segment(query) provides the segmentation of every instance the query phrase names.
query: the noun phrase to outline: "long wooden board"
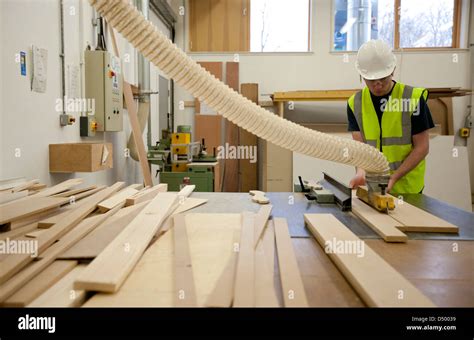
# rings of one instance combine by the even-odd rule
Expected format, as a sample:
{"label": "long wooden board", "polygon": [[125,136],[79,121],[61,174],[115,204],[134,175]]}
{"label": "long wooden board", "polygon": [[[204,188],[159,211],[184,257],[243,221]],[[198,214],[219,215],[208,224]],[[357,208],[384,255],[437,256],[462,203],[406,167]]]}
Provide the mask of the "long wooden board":
{"label": "long wooden board", "polygon": [[70,190],[63,192],[60,193],[55,195],[57,197],[68,197],[81,193],[91,190],[96,189],[97,187],[96,185],[92,185],[87,187]]}
{"label": "long wooden board", "polygon": [[238,260],[235,277],[234,296],[233,307],[255,307],[255,262],[254,239],[255,231],[254,227],[255,223],[255,217],[254,213],[248,212],[242,212],[242,226],[240,239]]}
{"label": "long wooden board", "polygon": [[99,211],[104,212],[108,211],[109,210],[122,203],[124,203],[125,205],[126,200],[139,192],[139,191],[133,188],[129,187],[127,187],[120,191],[114,195],[99,203],[98,206]]}
{"label": "long wooden board", "polygon": [[99,255],[144,208],[149,202],[143,202],[134,206],[121,209],[113,216],[100,226],[95,229],[69,249],[59,256],[59,259],[78,259],[82,260],[87,259],[93,259]]}
{"label": "long wooden board", "polygon": [[175,193],[163,193],[156,196],[140,213],[89,265],[77,279],[74,284],[75,289],[82,290],[107,292],[111,293],[117,291],[123,283],[134,267],[164,220],[176,206],[178,202],[178,195]]}
{"label": "long wooden board", "polygon": [[452,233],[458,233],[459,229],[457,226],[414,206],[406,202],[399,202],[397,198],[394,198],[395,204],[395,209],[389,212],[390,216],[400,224],[398,228],[403,231],[412,232],[429,232]]}
{"label": "long wooden board", "polygon": [[21,191],[19,192],[14,192],[16,193],[8,192],[1,192],[0,195],[0,204],[8,203],[17,199],[23,198],[27,196],[28,196],[28,191]]}
{"label": "long wooden board", "polygon": [[185,212],[203,204],[204,204],[208,201],[207,199],[193,198],[186,198],[183,203],[179,205],[173,213],[172,215],[167,218],[163,224],[162,228],[159,231],[159,233],[163,233],[170,229],[173,225],[173,216],[177,214]]}
{"label": "long wooden board", "polygon": [[59,193],[63,192],[76,186],[82,183],[83,179],[79,178],[75,178],[73,179],[67,180],[58,184],[43,190],[39,192],[36,196],[43,197],[50,196]]}
{"label": "long wooden board", "polygon": [[61,279],[28,305],[28,307],[60,307],[64,308],[69,307],[79,307],[86,301],[86,291],[73,290],[73,282],[87,266],[82,264],[77,266]]}
{"label": "long wooden board", "polygon": [[256,248],[258,244],[264,233],[265,227],[270,216],[271,211],[273,207],[273,206],[269,204],[269,205],[262,206],[256,214],[255,219],[255,236],[254,247]]}
{"label": "long wooden board", "polygon": [[371,207],[362,201],[357,198],[353,197],[352,202],[352,212],[357,216],[370,227],[380,236],[384,239],[385,242],[407,242],[408,238],[407,235],[400,231],[397,227],[399,225],[390,215],[382,213]]}
{"label": "long wooden board", "polygon": [[4,224],[18,220],[24,219],[32,215],[48,210],[55,208],[67,203],[69,200],[68,198],[50,197],[39,197],[36,195],[34,196],[25,198],[24,200],[16,200],[0,206],[0,224]]}
{"label": "long wooden board", "polygon": [[174,299],[176,307],[196,307],[197,303],[193,271],[189,245],[184,215],[179,214],[174,217],[173,237],[174,241],[174,256],[175,292],[175,297]]}
{"label": "long wooden board", "polygon": [[[255,249],[255,307],[279,307],[278,299],[276,293],[274,283],[274,273],[273,268],[270,268],[270,262],[273,263],[274,252],[266,252],[268,251],[264,245],[264,238],[262,238]],[[265,234],[269,234],[274,236],[273,229],[270,227],[265,228]]]}
{"label": "long wooden board", "polygon": [[238,257],[238,249],[237,247],[239,243],[239,233],[234,232],[234,240],[233,244],[229,245],[232,249],[232,252],[225,267],[215,285],[212,291],[209,295],[204,306],[209,307],[216,307],[227,308],[232,306],[234,294],[234,290],[235,274],[237,265]]}
{"label": "long wooden board", "polygon": [[10,228],[11,230],[16,229],[35,222],[39,222],[40,219],[47,218],[57,215],[60,211],[60,207],[54,207],[54,208],[43,211],[29,216],[12,222],[10,222]]}
{"label": "long wooden board", "polygon": [[289,233],[286,219],[282,218],[274,218],[274,226],[278,259],[283,295],[283,299],[285,307],[308,307],[306,295],[301,277]]}
{"label": "long wooden board", "polygon": [[62,253],[69,248],[108,218],[112,216],[121,207],[117,207],[106,213],[88,218],[79,223],[76,227],[65,235],[57,242],[49,247],[43,254],[42,258],[34,262],[6,282],[0,286],[0,302],[2,302],[11,295],[28,282],[50,264]]}
{"label": "long wooden board", "polygon": [[57,282],[69,272],[77,265],[77,261],[55,261],[47,267],[40,273],[10,297],[3,303],[3,306],[10,307],[24,307],[30,303]]}
{"label": "long wooden board", "polygon": [[379,307],[434,307],[434,304],[415,287],[368,246],[331,214],[305,214],[304,216],[307,227],[321,246],[326,249],[327,242],[342,241],[344,245],[350,245],[354,250],[355,244],[364,245],[358,248],[363,249],[363,254],[354,251],[341,253],[336,247],[328,255],[368,306]]}
{"label": "long wooden board", "polygon": [[167,187],[169,186],[165,183],[166,184],[159,184],[151,188],[149,188],[139,192],[133,196],[126,199],[126,206],[137,204],[146,201],[153,199],[159,192],[167,192]]}
{"label": "long wooden board", "polygon": [[[134,100],[132,91],[130,83],[126,82],[122,77],[123,93],[128,113],[130,123],[132,130],[131,135],[133,136],[133,140],[138,153],[138,157],[144,180],[145,186],[153,186],[153,183],[145,149],[137,113],[138,112],[137,107]],[[109,33],[111,37],[113,47],[115,55],[120,58],[120,53],[117,46],[116,42],[114,29],[109,25]]]}

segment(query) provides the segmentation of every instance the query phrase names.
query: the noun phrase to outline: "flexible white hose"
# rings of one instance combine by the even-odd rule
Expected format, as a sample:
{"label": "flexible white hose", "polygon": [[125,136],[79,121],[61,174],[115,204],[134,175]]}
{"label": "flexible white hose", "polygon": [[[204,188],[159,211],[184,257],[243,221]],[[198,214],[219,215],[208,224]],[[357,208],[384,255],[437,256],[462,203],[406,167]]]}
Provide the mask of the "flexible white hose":
{"label": "flexible white hose", "polygon": [[355,166],[376,173],[387,172],[389,168],[388,163],[384,155],[374,147],[349,139],[341,138],[309,129],[282,118],[262,108],[241,95],[217,79],[188,56],[174,44],[150,22],[146,20],[136,8],[132,6],[128,0],[88,0],[91,4],[107,21],[114,28],[141,53],[179,85],[217,112],[238,126],[267,141],[295,152],[318,158]]}

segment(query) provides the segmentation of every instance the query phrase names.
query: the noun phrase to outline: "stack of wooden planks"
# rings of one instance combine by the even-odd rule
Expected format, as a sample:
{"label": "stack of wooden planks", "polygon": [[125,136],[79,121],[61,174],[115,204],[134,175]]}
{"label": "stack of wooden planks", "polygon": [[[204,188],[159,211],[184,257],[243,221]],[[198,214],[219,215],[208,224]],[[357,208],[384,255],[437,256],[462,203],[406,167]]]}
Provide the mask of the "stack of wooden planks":
{"label": "stack of wooden planks", "polygon": [[[144,188],[140,183],[124,187],[126,183],[118,182],[110,186],[91,186],[76,188],[82,183],[82,179],[72,179],[50,187],[45,186],[38,188],[36,180],[30,181],[22,178],[0,182],[5,193],[12,194],[25,191],[26,195],[10,200],[0,205],[0,306],[75,307],[83,305],[87,298],[86,289],[75,288],[75,282],[93,272],[103,258],[112,255],[113,259],[123,264],[116,270],[111,269],[111,273],[117,277],[127,276],[159,230],[168,216],[178,207],[181,213],[207,201],[188,198],[195,186],[187,186],[178,193],[168,193],[166,184]],[[124,243],[130,245],[129,249],[121,248]],[[121,245],[116,253],[113,252],[117,244]],[[30,190],[38,191],[28,196]]]}
{"label": "stack of wooden planks", "polygon": [[[1,245],[0,264],[0,305],[13,307],[154,306],[194,307],[201,306],[224,307],[306,307],[308,303],[285,219],[269,220],[272,208],[270,204],[261,207],[257,213],[247,212],[240,214],[195,214],[186,212],[208,200],[189,197],[195,188],[191,185],[185,187],[179,192],[168,192],[166,184],[146,187],[136,184],[125,187],[125,183],[118,182],[110,186],[89,186],[78,188],[82,181],[76,178],[42,190],[38,192],[0,205],[0,221],[3,227],[0,237]],[[12,187],[21,191],[30,186],[25,179],[21,188],[16,182]],[[31,246],[21,251],[19,244]]]}

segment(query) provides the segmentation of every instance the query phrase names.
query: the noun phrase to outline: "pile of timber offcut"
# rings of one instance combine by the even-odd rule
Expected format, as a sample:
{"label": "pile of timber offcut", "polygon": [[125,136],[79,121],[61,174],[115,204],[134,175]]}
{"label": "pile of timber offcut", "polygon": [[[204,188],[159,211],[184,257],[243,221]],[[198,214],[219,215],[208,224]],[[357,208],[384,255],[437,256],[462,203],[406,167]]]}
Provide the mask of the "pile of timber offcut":
{"label": "pile of timber offcut", "polygon": [[[189,197],[194,189],[193,185],[186,186],[179,192],[168,192],[166,183],[147,188],[137,184],[125,187],[125,183],[118,182],[110,186],[80,186],[82,179],[69,180],[50,187],[35,187],[36,181],[19,180],[1,182],[8,194],[25,191],[25,195],[0,205],[0,307],[152,306],[273,307],[304,307],[308,305],[285,218],[269,220],[272,206],[267,204],[257,213],[245,212],[241,214],[206,214],[184,213],[204,203],[208,200]],[[281,286],[277,283],[274,278],[279,278]]]}

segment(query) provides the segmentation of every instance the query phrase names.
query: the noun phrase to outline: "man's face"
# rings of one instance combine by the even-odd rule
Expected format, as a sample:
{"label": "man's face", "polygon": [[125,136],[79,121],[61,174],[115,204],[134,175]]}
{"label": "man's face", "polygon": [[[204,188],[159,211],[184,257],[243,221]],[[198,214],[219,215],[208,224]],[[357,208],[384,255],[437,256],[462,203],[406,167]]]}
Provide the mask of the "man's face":
{"label": "man's face", "polygon": [[364,80],[371,93],[376,96],[383,96],[389,93],[392,87],[392,78],[392,74],[384,78],[373,80],[369,80],[364,78]]}

